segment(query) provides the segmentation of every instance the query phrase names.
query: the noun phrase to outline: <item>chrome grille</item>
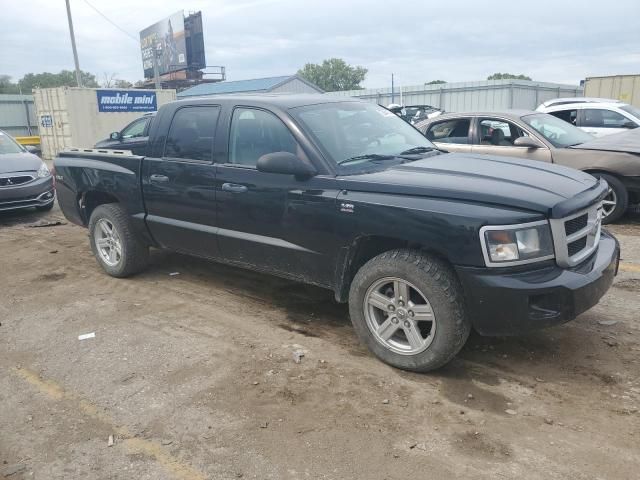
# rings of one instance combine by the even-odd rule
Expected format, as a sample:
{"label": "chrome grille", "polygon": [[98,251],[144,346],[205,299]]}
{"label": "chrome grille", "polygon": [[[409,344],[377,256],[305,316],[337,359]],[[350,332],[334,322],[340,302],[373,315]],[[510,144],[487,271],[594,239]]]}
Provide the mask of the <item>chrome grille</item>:
{"label": "chrome grille", "polygon": [[550,223],[553,237],[556,256],[556,261],[560,267],[571,267],[577,265],[593,253],[597,248],[601,232],[602,204],[599,202],[585,209],[570,216],[560,219],[551,219]]}
{"label": "chrome grille", "polygon": [[31,175],[16,175],[10,176],[0,177],[0,187],[9,187],[24,184],[30,182],[35,178]]}

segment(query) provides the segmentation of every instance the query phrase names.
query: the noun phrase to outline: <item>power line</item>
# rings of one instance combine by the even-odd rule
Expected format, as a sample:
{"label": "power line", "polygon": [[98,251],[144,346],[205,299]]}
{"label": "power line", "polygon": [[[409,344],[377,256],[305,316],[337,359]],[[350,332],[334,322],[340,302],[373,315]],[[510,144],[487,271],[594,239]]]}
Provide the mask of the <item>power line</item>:
{"label": "power line", "polygon": [[131,34],[127,31],[111,20],[94,6],[86,0],[83,1],[98,14],[105,20],[111,24],[113,26],[132,39],[138,43],[140,39]]}

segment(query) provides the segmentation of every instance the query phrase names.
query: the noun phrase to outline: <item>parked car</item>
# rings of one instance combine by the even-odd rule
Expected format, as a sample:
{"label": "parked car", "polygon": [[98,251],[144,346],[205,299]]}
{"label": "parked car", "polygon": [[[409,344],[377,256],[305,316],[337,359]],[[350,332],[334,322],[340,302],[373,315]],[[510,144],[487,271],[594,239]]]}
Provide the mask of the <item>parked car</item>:
{"label": "parked car", "polygon": [[553,115],[597,137],[623,132],[640,126],[640,109],[631,105],[616,100],[584,97],[576,97],[574,98],[561,98],[548,101],[538,106],[537,111]]}
{"label": "parked car", "polygon": [[577,170],[525,160],[491,157],[479,162],[472,154],[443,154],[417,130],[379,105],[318,95],[257,96],[247,95],[187,99],[161,106],[151,129],[148,156],[80,150],[62,152],[55,161],[60,207],[69,221],[88,227],[91,247],[101,267],[113,277],[128,277],[147,266],[149,246],[167,248],[332,289],[338,302],[349,302],[350,318],[360,339],[383,361],[405,370],[428,371],[449,362],[463,346],[472,326],[484,335],[507,335],[563,323],[595,305],[613,283],[620,251],[615,238],[601,228],[601,201],[607,193],[607,183]]}
{"label": "parked car", "polygon": [[488,154],[530,159],[563,165],[581,170],[607,181],[609,192],[603,203],[603,222],[607,224],[619,219],[631,204],[640,203],[640,129],[598,139],[571,125],[551,115],[532,111],[514,111],[505,112],[478,112],[447,114],[421,123],[415,126],[440,148],[453,152]]}
{"label": "parked car", "polygon": [[145,154],[147,145],[149,132],[155,112],[145,114],[140,118],[135,120],[124,127],[121,131],[111,133],[109,138],[96,143],[95,148],[103,148],[129,150],[136,154]]}
{"label": "parked car", "polygon": [[391,111],[407,122],[412,125],[429,118],[433,118],[445,112],[443,109],[429,105],[417,105],[403,106],[396,104],[391,104],[386,108]]}
{"label": "parked car", "polygon": [[0,130],[0,211],[34,208],[41,211],[50,210],[54,204],[54,189],[53,178],[46,164],[37,156],[31,152],[31,148],[23,147],[4,131]]}

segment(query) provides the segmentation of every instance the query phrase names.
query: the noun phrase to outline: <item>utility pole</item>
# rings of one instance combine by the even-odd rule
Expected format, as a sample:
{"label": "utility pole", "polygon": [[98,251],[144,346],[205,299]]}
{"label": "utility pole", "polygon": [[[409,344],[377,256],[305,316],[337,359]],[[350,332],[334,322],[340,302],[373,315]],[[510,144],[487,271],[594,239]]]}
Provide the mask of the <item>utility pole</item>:
{"label": "utility pole", "polygon": [[395,103],[395,96],[394,79],[394,75],[392,72],[391,77],[391,102],[392,104]]}
{"label": "utility pole", "polygon": [[66,6],[69,28],[72,47],[74,59],[75,67],[76,82],[78,87],[82,87],[82,82],[77,51],[76,47],[75,38],[72,19],[70,5],[70,0],[66,0]]}

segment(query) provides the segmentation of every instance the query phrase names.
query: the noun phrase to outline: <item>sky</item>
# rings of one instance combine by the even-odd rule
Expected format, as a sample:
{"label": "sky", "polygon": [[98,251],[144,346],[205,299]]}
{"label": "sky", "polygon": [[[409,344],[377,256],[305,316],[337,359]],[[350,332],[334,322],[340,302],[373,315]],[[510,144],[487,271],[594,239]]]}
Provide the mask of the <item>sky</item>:
{"label": "sky", "polygon": [[[368,69],[364,87],[389,87],[393,72],[398,85],[417,85],[437,79],[453,82],[482,80],[494,72],[523,73],[539,81],[576,84],[587,76],[623,74],[640,74],[640,0],[614,0],[606,2],[554,0],[485,2],[475,0],[439,1],[427,0],[366,1],[310,0],[71,0],[80,67],[96,75],[100,82],[107,75],[135,82],[143,77],[138,37],[141,30],[178,10],[202,11],[207,65],[225,65],[228,80],[233,80],[293,74],[307,62],[316,63],[335,56]],[[15,81],[30,72],[73,70],[73,61],[64,0],[2,0],[2,27],[0,31],[0,74],[9,74]],[[91,8],[88,2],[99,10],[129,35],[110,24]]]}

